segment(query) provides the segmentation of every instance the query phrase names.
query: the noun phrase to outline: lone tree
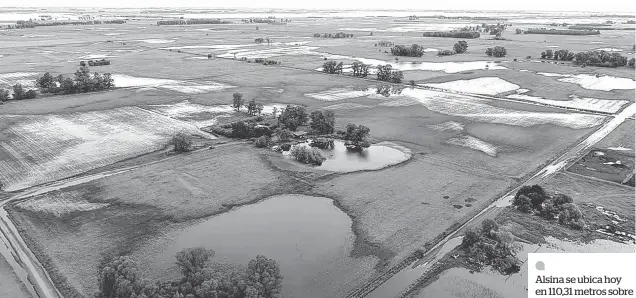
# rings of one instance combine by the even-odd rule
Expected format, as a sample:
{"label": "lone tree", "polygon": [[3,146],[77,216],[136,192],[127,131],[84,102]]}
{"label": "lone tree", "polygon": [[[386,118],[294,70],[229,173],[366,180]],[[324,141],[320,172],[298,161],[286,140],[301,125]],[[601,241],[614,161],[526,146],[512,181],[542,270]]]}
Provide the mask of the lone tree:
{"label": "lone tree", "polygon": [[237,92],[235,93],[233,93],[233,101],[232,106],[237,110],[235,111],[239,111],[241,107],[242,107],[244,103],[243,96],[241,93]]}
{"label": "lone tree", "polygon": [[281,113],[279,117],[279,121],[283,127],[288,129],[294,131],[300,126],[304,125],[308,121],[308,116],[306,111],[304,107],[287,105],[287,106]]}
{"label": "lone tree", "polygon": [[174,151],[178,153],[189,152],[192,148],[192,142],[191,138],[187,135],[183,133],[178,133],[177,135],[173,136],[173,137],[170,142],[174,147]]}
{"label": "lone tree", "polygon": [[334,112],[330,110],[324,111],[316,111],[312,112],[310,116],[311,120],[310,126],[312,130],[316,133],[321,134],[332,134],[335,130],[335,116]]}
{"label": "lone tree", "polygon": [[462,41],[457,42],[453,47],[453,48],[456,53],[463,53],[467,51],[468,46],[467,42],[462,40]]}
{"label": "lone tree", "polygon": [[0,102],[8,101],[10,98],[9,91],[4,89],[0,89]]}
{"label": "lone tree", "polygon": [[255,98],[253,98],[248,104],[247,106],[248,114],[253,116],[254,115],[256,114],[257,110],[257,104],[255,100]]}

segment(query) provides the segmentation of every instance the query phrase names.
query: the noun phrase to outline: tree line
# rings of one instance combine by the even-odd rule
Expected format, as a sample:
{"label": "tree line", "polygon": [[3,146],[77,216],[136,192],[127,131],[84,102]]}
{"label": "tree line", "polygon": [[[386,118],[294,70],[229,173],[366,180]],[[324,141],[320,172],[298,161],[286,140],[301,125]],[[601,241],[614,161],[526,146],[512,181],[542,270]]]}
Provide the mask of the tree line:
{"label": "tree line", "polygon": [[319,33],[315,33],[314,32],[313,37],[318,38],[354,38],[354,34],[347,33],[341,32],[340,32],[332,34],[333,33],[323,33],[322,35]]}
{"label": "tree line", "polygon": [[167,281],[154,281],[143,278],[137,262],[129,256],[122,256],[114,258],[100,267],[98,274],[98,292],[94,294],[93,298],[277,298],[281,296],[283,276],[277,262],[262,255],[258,255],[243,268],[229,264],[212,262],[216,252],[201,247],[184,249],[176,254],[176,264],[182,276],[178,279]]}
{"label": "tree line", "polygon": [[575,53],[565,49],[554,51],[549,49],[541,53],[541,59],[551,59],[563,61],[573,61],[574,65],[587,66],[610,67],[614,68],[619,67],[626,66],[634,68],[634,58],[629,59],[619,53],[600,50],[595,50],[584,52]]}
{"label": "tree line", "polygon": [[89,60],[88,62],[84,61],[80,61],[80,66],[95,66],[110,65],[110,60],[102,59],[100,60]]}
{"label": "tree line", "polygon": [[525,34],[537,34],[560,35],[599,35],[601,31],[597,30],[580,30],[558,29],[535,28],[531,28],[523,31],[521,31]]}
{"label": "tree line", "polygon": [[53,26],[76,25],[86,25],[109,24],[123,24],[127,22],[124,20],[100,20],[78,21],[49,21],[41,22],[30,20],[26,21],[22,20],[21,21],[17,21],[15,25],[7,25],[7,29],[17,29],[32,28],[46,26]]}
{"label": "tree line", "polygon": [[[376,70],[377,79],[381,81],[385,81],[393,83],[401,83],[403,78],[403,73],[399,70],[394,70],[390,64],[380,65],[376,66]],[[344,63],[331,60],[323,63],[322,72],[333,74],[343,74]],[[352,75],[358,77],[367,77],[369,73],[370,65],[358,62],[354,62],[351,67],[352,67]]]}
{"label": "tree line", "polygon": [[176,20],[167,20],[157,21],[157,25],[184,25],[205,24],[231,24],[232,22],[219,19],[186,19],[188,20],[183,19],[180,19]]}
{"label": "tree line", "polygon": [[480,36],[480,32],[476,31],[437,31],[433,32],[424,32],[423,35],[425,37],[433,37],[454,38],[459,38],[472,39],[479,38]]}
{"label": "tree line", "polygon": [[20,84],[16,84],[12,86],[13,94],[12,94],[7,90],[0,88],[0,102],[3,102],[11,100],[15,100],[32,99],[37,97],[37,92],[33,89],[26,89]]}
{"label": "tree line", "polygon": [[468,47],[468,46],[467,42],[462,40],[454,44],[453,49],[454,50],[442,50],[438,51],[438,56],[449,56],[451,55],[463,53],[467,51]]}

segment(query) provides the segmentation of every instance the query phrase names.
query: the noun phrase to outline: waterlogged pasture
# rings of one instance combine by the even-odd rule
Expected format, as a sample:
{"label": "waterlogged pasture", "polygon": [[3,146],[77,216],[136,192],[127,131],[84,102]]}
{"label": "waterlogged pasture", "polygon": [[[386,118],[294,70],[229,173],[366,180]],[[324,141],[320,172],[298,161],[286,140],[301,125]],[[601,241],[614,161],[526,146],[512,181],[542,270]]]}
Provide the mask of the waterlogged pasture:
{"label": "waterlogged pasture", "polygon": [[18,116],[14,115],[0,115],[1,130],[0,147],[0,179],[6,190],[12,191],[74,175],[118,161],[162,148],[173,134],[180,132],[203,135],[211,139],[213,137],[200,131],[196,127],[134,107],[127,107],[110,110],[80,113]]}
{"label": "waterlogged pasture", "polygon": [[195,81],[184,81],[168,79],[162,79],[138,77],[120,74],[114,74],[112,77],[114,81],[114,85],[117,87],[126,88],[132,87],[133,88],[161,88],[187,94],[196,94],[216,91],[220,91],[231,88],[235,88],[235,86],[209,81],[193,82]]}

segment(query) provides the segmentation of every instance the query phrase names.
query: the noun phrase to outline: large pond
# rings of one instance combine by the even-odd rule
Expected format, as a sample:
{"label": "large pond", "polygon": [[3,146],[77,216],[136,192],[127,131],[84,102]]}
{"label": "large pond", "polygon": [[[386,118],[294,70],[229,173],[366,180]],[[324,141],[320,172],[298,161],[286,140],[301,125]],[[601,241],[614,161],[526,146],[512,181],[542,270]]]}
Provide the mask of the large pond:
{"label": "large pond", "polygon": [[[322,165],[316,167],[316,168],[329,171],[340,172],[350,172],[364,170],[376,170],[405,161],[411,157],[410,150],[406,148],[390,142],[384,142],[372,145],[360,152],[347,150],[343,141],[335,140],[333,149],[320,149],[326,159]],[[294,146],[309,146],[308,140],[307,142],[296,145]],[[289,158],[289,151],[282,153]]]}
{"label": "large pond", "polygon": [[353,258],[349,256],[354,244],[355,236],[351,229],[352,221],[349,216],[336,207],[331,199],[301,195],[282,195],[272,197],[255,204],[243,206],[222,214],[210,218],[171,234],[176,234],[167,244],[163,245],[157,256],[146,256],[153,264],[153,271],[158,272],[173,267],[176,253],[185,248],[202,246],[216,251],[214,260],[218,261],[245,265],[259,253],[278,261],[283,275],[283,297],[325,298],[343,295],[340,288],[345,281],[357,278],[356,274],[365,272],[369,273],[377,262],[376,257]]}

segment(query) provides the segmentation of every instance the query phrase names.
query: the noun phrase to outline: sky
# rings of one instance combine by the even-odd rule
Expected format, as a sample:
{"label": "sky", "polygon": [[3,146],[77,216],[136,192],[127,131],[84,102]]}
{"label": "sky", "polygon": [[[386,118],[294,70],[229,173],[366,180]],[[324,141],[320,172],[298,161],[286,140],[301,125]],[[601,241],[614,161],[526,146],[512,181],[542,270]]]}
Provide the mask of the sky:
{"label": "sky", "polygon": [[[113,0],[96,2],[81,0],[30,0],[8,1],[6,3],[14,7],[92,7],[96,6],[112,8],[171,7],[224,8],[290,8],[313,9],[380,9],[423,10],[509,10],[532,11],[577,11],[630,13],[635,14],[636,6],[632,0],[612,0],[610,5],[599,5],[599,1],[581,0],[574,1],[570,0],[559,1],[549,0],[510,0],[506,1],[498,0],[481,1],[477,0],[456,0],[452,1],[424,0],[389,1],[367,0],[322,0],[314,1],[298,0],[294,1],[286,0],[157,0]],[[395,5],[398,3],[404,3],[404,5]]]}

